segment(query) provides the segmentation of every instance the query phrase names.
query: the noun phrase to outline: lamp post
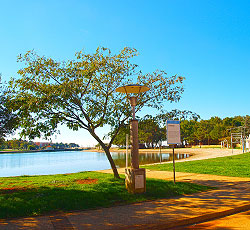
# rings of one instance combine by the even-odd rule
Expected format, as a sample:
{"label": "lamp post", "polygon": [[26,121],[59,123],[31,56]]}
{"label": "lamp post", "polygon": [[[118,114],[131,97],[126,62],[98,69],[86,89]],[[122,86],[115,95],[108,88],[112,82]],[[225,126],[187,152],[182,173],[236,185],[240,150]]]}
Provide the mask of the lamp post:
{"label": "lamp post", "polygon": [[[129,100],[131,105],[132,111],[132,119],[130,122],[130,127],[131,149],[131,169],[127,168],[125,171],[126,180],[125,181],[127,190],[132,193],[142,193],[146,191],[146,178],[145,169],[140,169],[139,166],[139,155],[138,126],[138,120],[135,119],[135,107],[137,103],[137,98],[140,93],[148,91],[149,89],[148,87],[139,85],[128,85],[117,88],[116,91],[122,93],[126,93],[127,97]],[[129,96],[132,92],[135,96]]]}

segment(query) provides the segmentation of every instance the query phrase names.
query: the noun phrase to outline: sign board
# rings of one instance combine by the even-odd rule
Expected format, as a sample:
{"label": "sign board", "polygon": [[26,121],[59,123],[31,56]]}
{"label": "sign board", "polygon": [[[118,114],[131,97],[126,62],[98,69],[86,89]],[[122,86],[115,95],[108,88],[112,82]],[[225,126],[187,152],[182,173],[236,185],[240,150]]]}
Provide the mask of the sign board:
{"label": "sign board", "polygon": [[180,129],[180,121],[168,120],[167,123],[167,144],[181,144]]}
{"label": "sign board", "polygon": [[144,175],[135,175],[135,189],[139,189],[144,188]]}

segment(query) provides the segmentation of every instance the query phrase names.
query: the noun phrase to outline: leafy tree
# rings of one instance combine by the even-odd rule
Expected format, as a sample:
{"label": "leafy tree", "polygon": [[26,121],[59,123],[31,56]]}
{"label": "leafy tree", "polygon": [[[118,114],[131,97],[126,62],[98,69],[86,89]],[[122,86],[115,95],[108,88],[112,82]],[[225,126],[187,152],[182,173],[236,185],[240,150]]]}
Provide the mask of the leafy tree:
{"label": "leafy tree", "polygon": [[[127,124],[123,124],[125,125],[121,127],[115,138],[113,142],[113,144],[118,146],[120,147],[124,147],[126,144],[126,134],[130,135],[129,134],[130,132],[129,125]],[[109,135],[110,136],[112,137],[113,134],[111,131],[107,136],[107,139]]]}
{"label": "leafy tree", "polygon": [[175,109],[171,111],[164,111],[156,116],[156,118],[160,123],[162,127],[165,126],[166,126],[166,121],[169,120],[178,120],[182,121],[187,120],[192,120],[196,121],[200,119],[200,116],[197,114],[191,111],[185,110],[182,111],[177,109]]}
{"label": "leafy tree", "polygon": [[[137,65],[130,62],[130,59],[138,54],[135,49],[125,48],[117,54],[112,54],[110,50],[105,48],[98,48],[94,54],[86,54],[83,52],[76,53],[76,60],[72,60],[60,62],[53,59],[38,55],[33,51],[29,51],[25,54],[19,56],[18,61],[22,62],[26,65],[18,71],[20,79],[12,79],[10,83],[9,104],[20,118],[21,135],[31,138],[44,136],[48,137],[56,132],[59,124],[65,125],[71,130],[85,129],[94,137],[104,150],[112,168],[115,177],[119,177],[115,164],[110,153],[110,148],[116,136],[120,129],[131,115],[130,106],[127,101],[126,96],[115,91],[116,88],[134,82],[138,84],[149,86],[151,90],[141,94],[135,111],[139,110],[144,106],[160,109],[164,106],[164,101],[178,101],[183,91],[183,77],[177,76],[167,76],[167,73],[163,71],[156,71],[152,73],[142,74]],[[98,136],[96,130],[108,124],[112,129],[113,134],[107,146],[103,141],[102,138]]]}
{"label": "leafy tree", "polygon": [[6,90],[4,86],[2,85],[1,80],[1,74],[0,76],[0,143],[2,143],[4,141],[4,137],[6,137],[6,135],[11,134],[13,133],[18,122],[17,116],[12,112],[10,108],[7,107],[6,102],[6,95],[5,97]]}

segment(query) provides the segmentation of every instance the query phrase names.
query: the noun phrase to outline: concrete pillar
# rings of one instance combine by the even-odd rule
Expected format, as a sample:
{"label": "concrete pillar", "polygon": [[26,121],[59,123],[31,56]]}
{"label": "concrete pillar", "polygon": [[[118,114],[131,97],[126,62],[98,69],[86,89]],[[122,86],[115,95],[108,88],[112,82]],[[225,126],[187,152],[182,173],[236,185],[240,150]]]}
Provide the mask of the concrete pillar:
{"label": "concrete pillar", "polygon": [[131,169],[126,168],[125,171],[125,182],[128,192],[133,193],[142,193],[146,192],[146,173],[145,169],[140,169],[139,166],[139,149],[138,128],[138,121],[134,119],[130,121],[130,127],[131,147]]}
{"label": "concrete pillar", "polygon": [[130,123],[130,128],[131,146],[131,168],[134,169],[139,169],[139,148],[138,131],[138,121],[136,120],[131,120]]}

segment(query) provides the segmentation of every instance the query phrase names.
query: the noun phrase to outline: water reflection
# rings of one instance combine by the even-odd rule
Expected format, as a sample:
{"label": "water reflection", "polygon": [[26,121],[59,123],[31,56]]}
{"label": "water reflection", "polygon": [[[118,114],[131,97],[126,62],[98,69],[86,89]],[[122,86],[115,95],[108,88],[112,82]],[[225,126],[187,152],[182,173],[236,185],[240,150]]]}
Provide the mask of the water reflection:
{"label": "water reflection", "polygon": [[[139,155],[139,159],[140,165],[147,164],[157,163],[162,162],[172,161],[173,159],[173,154],[165,153],[159,154],[161,153],[144,153]],[[112,156],[117,167],[125,167],[126,165],[126,155],[123,153],[112,153]],[[189,154],[182,154],[179,153],[175,154],[175,160],[187,158],[189,157]],[[128,165],[130,165],[131,160],[130,153],[128,156]]]}
{"label": "water reflection", "polygon": [[[49,174],[70,173],[78,172],[83,171],[93,171],[97,170],[110,169],[110,165],[105,154],[106,153],[94,152],[89,152],[69,151],[65,152],[45,152],[27,153],[5,154],[0,154],[0,177],[14,176],[27,175],[45,175]],[[144,154],[140,154],[140,164],[146,164],[159,162],[172,161],[172,154],[163,153],[162,155],[153,153],[146,153]],[[126,158],[124,153],[111,153],[117,167],[125,167],[125,158]],[[189,157],[189,154],[176,154],[176,159],[180,159]],[[129,157],[129,166],[130,164],[130,155]]]}

